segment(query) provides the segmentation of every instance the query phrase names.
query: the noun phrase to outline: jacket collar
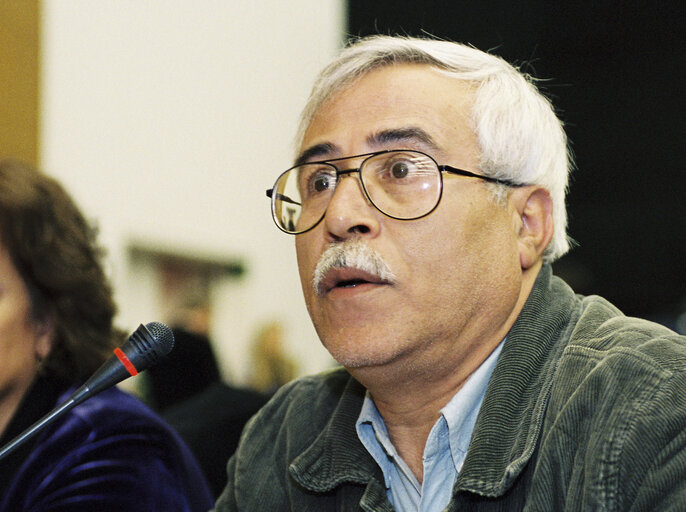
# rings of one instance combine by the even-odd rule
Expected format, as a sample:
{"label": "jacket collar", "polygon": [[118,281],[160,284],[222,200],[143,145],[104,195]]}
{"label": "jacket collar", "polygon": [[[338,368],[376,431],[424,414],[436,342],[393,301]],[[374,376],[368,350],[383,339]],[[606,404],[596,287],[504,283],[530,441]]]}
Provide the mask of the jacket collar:
{"label": "jacket collar", "polygon": [[[552,276],[550,265],[544,265],[522,311],[507,337],[497,364],[489,383],[466,458],[456,483],[456,489],[495,497],[503,494],[513,483],[533,454],[540,435],[556,365],[564,345],[569,336],[570,320],[574,312],[575,294],[564,282]],[[383,483],[381,471],[358,439],[355,426],[364,398],[365,388],[350,376],[338,404],[325,428],[310,446],[293,460],[289,470],[295,480],[311,492],[329,492],[342,483],[366,484],[373,479]]]}
{"label": "jacket collar", "polygon": [[456,489],[493,497],[503,495],[520,474],[533,454],[539,439],[557,364],[575,323],[571,318],[578,315],[577,300],[572,290],[561,280],[553,276],[549,265],[544,265],[521,313],[509,333],[485,395],[465,462],[456,482]]}

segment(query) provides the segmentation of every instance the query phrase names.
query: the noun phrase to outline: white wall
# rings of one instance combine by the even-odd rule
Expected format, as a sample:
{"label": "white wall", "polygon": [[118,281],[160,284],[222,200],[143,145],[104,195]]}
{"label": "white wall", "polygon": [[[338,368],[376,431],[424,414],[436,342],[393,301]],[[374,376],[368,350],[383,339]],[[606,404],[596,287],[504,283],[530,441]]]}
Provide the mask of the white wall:
{"label": "white wall", "polygon": [[218,302],[212,333],[226,371],[235,382],[244,382],[248,372],[247,349],[257,323],[277,317],[285,322],[290,351],[296,356],[303,372],[316,371],[332,362],[319,343],[306,313],[297,274],[292,237],[280,233],[272,223],[264,191],[292,160],[295,123],[315,75],[342,42],[344,0],[47,0],[43,2],[41,168],[61,179],[90,218],[98,220],[121,312],[117,323],[131,331],[139,324],[159,319],[149,274],[127,267],[126,248],[132,239],[177,251],[242,258],[247,264],[247,275],[239,284],[227,281],[213,290]]}

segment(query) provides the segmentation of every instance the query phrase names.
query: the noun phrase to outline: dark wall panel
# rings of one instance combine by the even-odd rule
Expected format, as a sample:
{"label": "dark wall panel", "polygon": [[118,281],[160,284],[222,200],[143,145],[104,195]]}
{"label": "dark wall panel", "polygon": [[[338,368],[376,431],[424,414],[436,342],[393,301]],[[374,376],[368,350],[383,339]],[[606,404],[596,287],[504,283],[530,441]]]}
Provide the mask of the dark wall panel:
{"label": "dark wall panel", "polygon": [[678,314],[686,312],[686,157],[685,128],[686,104],[684,55],[686,44],[681,26],[686,18],[686,2],[626,2],[460,1],[349,0],[349,35],[355,36],[377,33],[419,35],[427,34],[471,44],[502,56],[543,81],[539,84],[554,103],[567,128],[578,167],[573,176],[568,202],[571,235],[580,245],[554,265],[557,272],[565,276],[580,293],[601,293],[628,313],[655,318],[673,325]]}

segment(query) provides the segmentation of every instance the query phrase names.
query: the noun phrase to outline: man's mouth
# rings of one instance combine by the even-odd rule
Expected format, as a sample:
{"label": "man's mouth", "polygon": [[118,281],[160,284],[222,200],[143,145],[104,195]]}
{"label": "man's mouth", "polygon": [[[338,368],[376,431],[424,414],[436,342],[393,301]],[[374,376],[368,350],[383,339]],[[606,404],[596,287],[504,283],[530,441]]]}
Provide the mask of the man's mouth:
{"label": "man's mouth", "polygon": [[391,283],[374,274],[355,268],[348,267],[344,268],[333,268],[329,270],[321,281],[318,293],[323,296],[336,289],[349,288],[354,288],[363,285],[387,285]]}
{"label": "man's mouth", "polygon": [[357,238],[353,238],[342,242],[329,244],[320,257],[314,270],[312,283],[315,292],[318,296],[322,297],[335,290],[347,290],[359,288],[368,289],[383,285],[392,285],[395,281],[395,276],[381,256],[377,252],[367,245],[367,241]]}

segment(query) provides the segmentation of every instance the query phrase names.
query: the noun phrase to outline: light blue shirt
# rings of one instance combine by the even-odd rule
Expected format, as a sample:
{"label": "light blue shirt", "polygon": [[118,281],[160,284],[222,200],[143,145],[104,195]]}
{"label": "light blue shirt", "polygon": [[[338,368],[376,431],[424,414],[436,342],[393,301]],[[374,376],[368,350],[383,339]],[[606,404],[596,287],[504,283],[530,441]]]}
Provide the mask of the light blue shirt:
{"label": "light blue shirt", "polygon": [[358,437],[382,470],[389,500],[397,511],[434,512],[443,510],[449,503],[455,481],[464,461],[476,420],[487,386],[503,345],[504,340],[471,376],[443,409],[428,437],[423,454],[423,480],[421,484],[393,446],[384,422],[368,392],[356,425]]}

